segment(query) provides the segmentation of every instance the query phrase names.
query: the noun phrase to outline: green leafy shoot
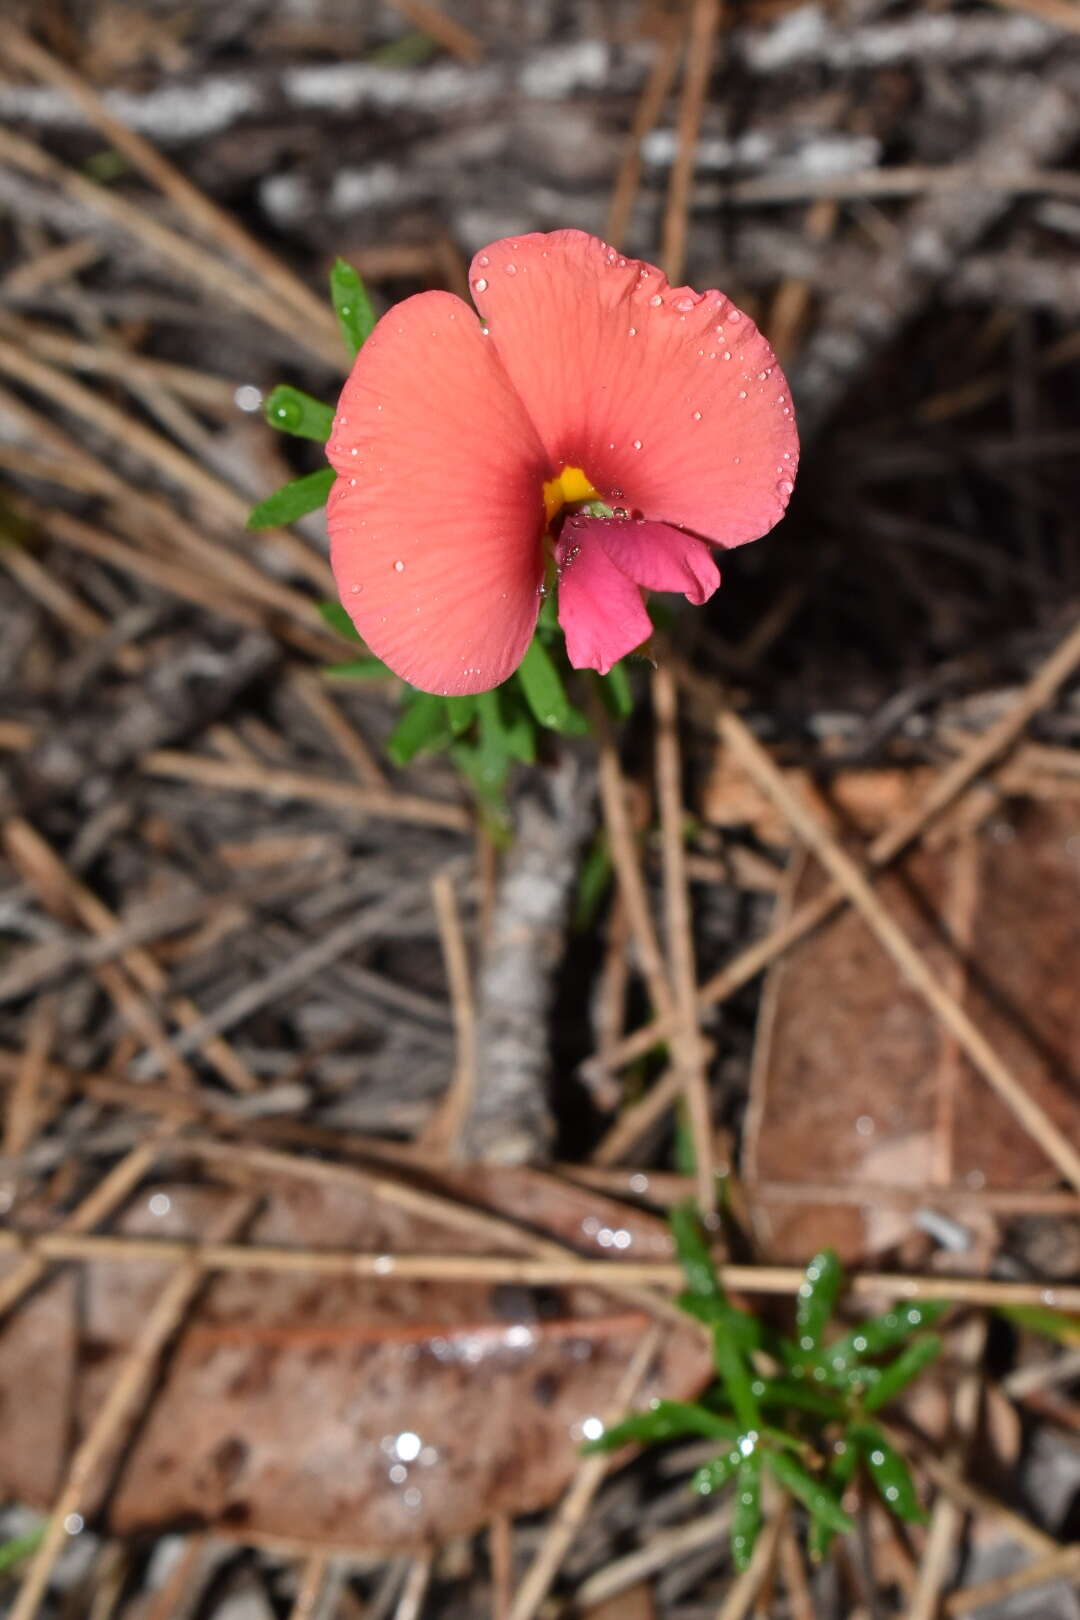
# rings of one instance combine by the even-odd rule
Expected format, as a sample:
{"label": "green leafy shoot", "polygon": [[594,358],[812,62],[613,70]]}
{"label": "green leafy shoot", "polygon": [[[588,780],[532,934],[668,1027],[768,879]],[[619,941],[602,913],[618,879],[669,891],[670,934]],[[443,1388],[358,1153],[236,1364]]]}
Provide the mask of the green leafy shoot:
{"label": "green leafy shoot", "polygon": [[0,1575],[4,1575],[32,1556],[37,1550],[44,1538],[46,1526],[43,1526],[0,1544]]}
{"label": "green leafy shoot", "polygon": [[326,467],[293,480],[253,507],[247,521],[247,528],[254,530],[289,524],[325,505],[336,476],[332,468]]}
{"label": "green leafy shoot", "polygon": [[277,385],[264,402],[264,415],[267,423],[278,431],[323,443],[330,437],[334,418],[333,408],[302,391],[289,385]]}
{"label": "green leafy shoot", "polygon": [[343,338],[352,356],[357,354],[376,324],[376,315],[364,282],[356,270],[345,259],[337,258],[332,268],[330,278],[331,299]]}
{"label": "green leafy shoot", "polygon": [[834,1538],[852,1529],[842,1498],[860,1469],[892,1513],[908,1523],[925,1517],[908,1466],[870,1416],[897,1397],[941,1352],[941,1339],[928,1330],[949,1307],[943,1303],[910,1302],[830,1338],[834,1312],[844,1286],[843,1268],[833,1251],[822,1251],[809,1262],[797,1297],[794,1338],[781,1336],[727,1298],[695,1206],[689,1202],[672,1211],[671,1223],[676,1250],[687,1284],[679,1306],[711,1329],[716,1378],[697,1403],[658,1402],[608,1429],[589,1449],[612,1450],[630,1443],[648,1445],[695,1435],[719,1440],[717,1454],[696,1469],[690,1487],[704,1497],[732,1488],[731,1557],[737,1570],[749,1564],[762,1526],[762,1489],[765,1476],[804,1509],[809,1519],[809,1548],[815,1561],[825,1557]]}
{"label": "green leafy shoot", "polygon": [[362,644],[362,640],[346,610],[340,602],[332,600],[324,600],[317,604],[318,611],[326,624],[346,640]]}

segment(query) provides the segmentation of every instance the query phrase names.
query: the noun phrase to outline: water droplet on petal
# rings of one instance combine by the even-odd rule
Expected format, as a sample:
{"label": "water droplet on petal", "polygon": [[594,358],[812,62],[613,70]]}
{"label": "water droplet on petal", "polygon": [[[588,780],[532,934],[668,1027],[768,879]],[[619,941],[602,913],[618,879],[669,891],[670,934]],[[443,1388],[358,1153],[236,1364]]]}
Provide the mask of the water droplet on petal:
{"label": "water droplet on petal", "polygon": [[738,397],[740,400],[744,400],[748,397],[746,391],[744,390],[739,392]]}
{"label": "water droplet on petal", "polygon": [[637,334],[637,327],[631,326],[628,330],[628,335],[632,337]]}
{"label": "water droplet on petal", "polygon": [[490,261],[489,256],[486,253],[479,255],[477,262],[482,266],[487,266]]}
{"label": "water droplet on petal", "polygon": [[653,294],[649,299],[649,304],[654,307],[660,306],[663,302],[661,294]]}
{"label": "water droplet on petal", "polygon": [[394,570],[399,573],[403,572],[405,568],[405,564],[403,560],[399,559],[394,562]]}
{"label": "water droplet on petal", "polygon": [[732,308],[728,315],[728,319],[732,322],[738,322],[741,318],[741,313],[739,310]]}
{"label": "water droplet on petal", "polygon": [[682,295],[674,301],[674,307],[679,310],[688,312],[695,307],[695,301],[693,297],[689,295]]}
{"label": "water droplet on petal", "polygon": [[516,275],[517,271],[516,265],[512,263],[508,263],[504,268],[507,275]]}
{"label": "water droplet on petal", "polygon": [[698,421],[702,420],[702,414],[699,410],[695,410],[692,414],[693,420]]}
{"label": "water droplet on petal", "polygon": [[487,288],[488,284],[486,278],[482,277],[476,279],[473,283],[475,290],[479,292],[484,292]]}
{"label": "water droplet on petal", "polygon": [[633,442],[633,448],[636,450],[640,450],[642,447],[642,441],[639,439],[635,439]]}

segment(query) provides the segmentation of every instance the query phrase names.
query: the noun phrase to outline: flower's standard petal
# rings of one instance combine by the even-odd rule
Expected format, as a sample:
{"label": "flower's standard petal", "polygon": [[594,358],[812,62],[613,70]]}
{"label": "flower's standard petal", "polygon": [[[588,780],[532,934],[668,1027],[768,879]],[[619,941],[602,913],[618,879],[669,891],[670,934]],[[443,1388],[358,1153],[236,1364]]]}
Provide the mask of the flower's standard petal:
{"label": "flower's standard petal", "polygon": [[548,466],[534,428],[472,311],[449,293],[427,292],[403,301],[381,320],[363,347],[344,388],[327,450],[338,476],[328,506],[332,564],[343,604],[370,649],[413,686],[441,694],[466,694],[493,688],[509,676],[524,656],[535,627],[542,579],[543,483]]}
{"label": "flower's standard petal", "polygon": [[644,519],[600,519],[591,521],[596,539],[617,567],[639,585],[651,590],[682,593],[693,604],[702,605],[720,585],[720,574],[709,546],[699,539],[669,525]]}
{"label": "flower's standard petal", "polygon": [[786,382],[771,349],[752,322],[719,293],[671,287],[658,268],[623,256],[582,232],[568,230],[501,240],[474,257],[470,285],[506,369],[528,410],[556,472],[565,466],[580,468],[611,503],[683,527],[728,548],[761,536],[781,518],[795,479],[799,446]]}
{"label": "flower's standard petal", "polygon": [[596,531],[604,527],[604,519],[584,518],[566,522],[554,551],[559,570],[558,618],[565,635],[568,659],[574,668],[594,668],[606,675],[617,661],[648,638],[653,628],[642,600],[640,588],[614,563]]}

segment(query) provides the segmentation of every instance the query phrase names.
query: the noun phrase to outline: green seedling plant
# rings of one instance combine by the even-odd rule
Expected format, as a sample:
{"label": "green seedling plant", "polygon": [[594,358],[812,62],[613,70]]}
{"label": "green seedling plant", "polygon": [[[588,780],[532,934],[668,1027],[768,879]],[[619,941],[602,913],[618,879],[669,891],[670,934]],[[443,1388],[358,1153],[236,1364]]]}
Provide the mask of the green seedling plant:
{"label": "green seedling plant", "polygon": [[672,1213],[674,1239],[687,1286],[676,1302],[711,1331],[716,1378],[697,1402],[660,1401],[614,1425],[584,1449],[594,1452],[694,1437],[717,1441],[717,1454],[697,1468],[690,1485],[702,1496],[714,1496],[729,1486],[734,1492],[730,1534],[733,1563],[740,1570],[749,1565],[762,1525],[762,1486],[766,1475],[808,1510],[810,1554],[816,1562],[826,1555],[835,1537],[852,1528],[842,1497],[860,1469],[870,1479],[888,1509],[903,1522],[920,1522],[925,1518],[908,1466],[873,1419],[939,1355],[942,1340],[930,1330],[949,1307],[945,1302],[906,1303],[843,1332],[831,1332],[834,1309],[844,1285],[843,1269],[834,1251],[824,1250],[809,1261],[798,1293],[794,1339],[781,1335],[727,1299],[694,1205],[688,1203]]}
{"label": "green seedling plant", "polygon": [[[491,832],[503,837],[507,827],[506,793],[513,765],[535,763],[543,731],[572,736],[591,730],[584,712],[572,701],[568,687],[575,679],[566,659],[552,589],[543,599],[535,637],[519,669],[498,689],[474,696],[442,697],[411,688],[365,649],[344,608],[334,600],[319,605],[327,625],[352,646],[351,656],[328,667],[326,673],[335,679],[393,681],[402,694],[400,719],[385,745],[392,763],[403,767],[423,752],[447,752],[468,785]],[[251,509],[247,526],[255,530],[293,523],[325,505],[336,477],[332,467],[323,467],[290,481]],[[276,385],[263,404],[266,422],[279,432],[318,443],[328,441],[334,420],[333,407],[288,384]],[[374,328],[377,316],[363,281],[352,266],[338,258],[330,275],[331,300],[348,355],[354,358]],[[624,661],[596,680],[609,712],[617,719],[627,716],[634,701]],[[610,509],[593,502],[589,508],[610,516]]]}

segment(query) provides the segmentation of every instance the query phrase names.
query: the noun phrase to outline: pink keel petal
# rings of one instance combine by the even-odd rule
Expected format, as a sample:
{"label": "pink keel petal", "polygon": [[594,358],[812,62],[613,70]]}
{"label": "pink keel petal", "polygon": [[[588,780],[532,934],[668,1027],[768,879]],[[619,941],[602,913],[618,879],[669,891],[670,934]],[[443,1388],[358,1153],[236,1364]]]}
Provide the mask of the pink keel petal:
{"label": "pink keel petal", "polygon": [[603,520],[587,520],[566,524],[554,552],[560,571],[558,594],[558,617],[565,634],[568,659],[574,668],[595,668],[606,675],[617,661],[647,639],[653,629],[637,585],[618,568],[594,532]]}
{"label": "pink keel petal", "polygon": [[720,585],[720,574],[710,549],[703,541],[666,524],[644,520],[599,519],[571,524],[575,534],[587,528],[617,567],[639,585],[651,590],[679,592],[696,605],[704,603]]}
{"label": "pink keel petal", "polygon": [[340,401],[327,454],[339,475],[328,505],[332,565],[344,606],[369,647],[399,675],[422,690],[464,695],[500,684],[520,663],[534,631],[543,566],[541,488],[549,469],[534,429],[471,310],[451,294],[430,291],[405,300],[381,320],[359,354]]}
{"label": "pink keel petal", "polygon": [[506,370],[524,402],[554,466],[580,466],[607,500],[692,531],[726,547],[764,535],[782,516],[796,476],[798,443],[787,383],[771,349],[754,325],[719,292],[672,288],[659,268],[624,256],[581,231],[567,230],[506,239],[492,244],[473,260],[469,281]]}

